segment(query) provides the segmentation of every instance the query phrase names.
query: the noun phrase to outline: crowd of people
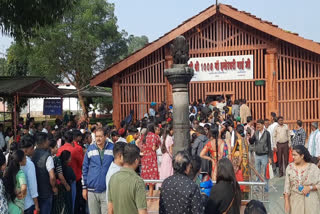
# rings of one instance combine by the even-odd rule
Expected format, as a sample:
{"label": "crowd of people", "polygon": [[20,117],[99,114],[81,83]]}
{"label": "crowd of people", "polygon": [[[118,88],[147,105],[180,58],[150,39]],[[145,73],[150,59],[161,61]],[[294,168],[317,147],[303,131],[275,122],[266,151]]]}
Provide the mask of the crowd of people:
{"label": "crowd of people", "polygon": [[[190,133],[190,147],[174,155],[173,150],[174,143],[173,110],[172,105],[167,106],[164,102],[159,104],[152,102],[149,110],[140,121],[136,119],[133,111],[123,120],[118,128],[101,123],[91,124],[74,116],[56,120],[54,126],[46,122],[36,123],[33,118],[20,119],[16,136],[10,128],[3,132],[4,127],[0,123],[0,208],[0,213],[53,213],[93,213],[113,213],[117,214],[136,213],[147,213],[147,200],[154,200],[154,191],[160,187],[159,213],[240,213],[241,199],[247,199],[251,190],[249,186],[239,186],[238,181],[266,181],[265,191],[268,192],[268,164],[281,177],[286,175],[284,191],[286,211],[293,213],[315,213],[320,206],[317,190],[320,190],[320,172],[317,166],[320,159],[320,133],[316,122],[312,123],[312,131],[306,143],[307,136],[301,121],[297,121],[297,128],[291,131],[284,122],[284,118],[273,113],[268,118],[253,120],[250,109],[244,99],[233,101],[219,97],[215,101],[203,103],[201,99],[189,105]],[[266,213],[264,205],[257,201],[252,201],[247,206],[246,213]],[[164,180],[159,186],[143,180]],[[289,157],[293,157],[293,163],[289,162]],[[216,181],[214,186],[210,180]]]}

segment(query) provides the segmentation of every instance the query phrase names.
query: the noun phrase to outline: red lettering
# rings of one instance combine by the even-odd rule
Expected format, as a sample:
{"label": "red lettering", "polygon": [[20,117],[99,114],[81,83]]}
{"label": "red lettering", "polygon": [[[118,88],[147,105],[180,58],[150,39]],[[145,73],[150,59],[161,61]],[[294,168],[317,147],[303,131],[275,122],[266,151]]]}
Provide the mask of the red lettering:
{"label": "red lettering", "polygon": [[195,66],[195,71],[199,72],[199,62],[197,60]]}
{"label": "red lettering", "polygon": [[237,63],[237,67],[239,70],[243,70],[244,68],[244,58],[242,61],[238,61]]}
{"label": "red lettering", "polygon": [[215,63],[215,69],[218,70],[219,70],[219,63],[218,59]]}
{"label": "red lettering", "polygon": [[191,68],[193,68],[193,63],[194,62],[190,61],[189,66]]}
{"label": "red lettering", "polygon": [[246,69],[250,69],[251,67],[251,62],[249,58],[248,58],[246,62],[245,61],[245,65]]}

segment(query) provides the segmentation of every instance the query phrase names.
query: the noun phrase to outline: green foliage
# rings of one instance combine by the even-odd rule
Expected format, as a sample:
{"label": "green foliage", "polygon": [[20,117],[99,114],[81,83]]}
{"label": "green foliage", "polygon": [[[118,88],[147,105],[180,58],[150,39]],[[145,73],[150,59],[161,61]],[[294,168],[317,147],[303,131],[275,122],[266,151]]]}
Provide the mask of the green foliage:
{"label": "green foliage", "polygon": [[148,44],[148,38],[145,36],[140,36],[142,37],[130,35],[128,39],[128,54],[131,54],[142,48],[147,44]]}
{"label": "green foliage", "polygon": [[107,110],[108,110],[108,112],[113,108],[112,103],[112,97],[97,97],[92,99],[92,103],[91,103],[94,107],[94,109],[100,109],[101,111],[101,113]]}
{"label": "green foliage", "polygon": [[7,68],[8,70],[7,62],[6,58],[0,58],[0,76],[4,76],[7,75]]}
{"label": "green foliage", "polygon": [[28,59],[30,50],[28,47],[21,43],[13,43],[7,51],[7,71],[6,75],[15,77],[22,76],[27,76],[29,72],[28,69]]}
{"label": "green foliage", "polygon": [[116,18],[114,14],[114,5],[102,0],[81,0],[73,9],[64,15],[63,21],[51,27],[42,28],[38,33],[38,37],[32,40],[33,55],[30,59],[30,67],[33,73],[46,76],[50,79],[58,79],[62,80],[66,79],[72,84],[79,89],[85,87],[94,73],[119,59],[121,55],[127,51],[125,40],[122,36],[122,33],[117,31]]}
{"label": "green foliage", "polygon": [[30,38],[35,32],[35,30],[42,26],[51,25],[60,19],[65,12],[78,2],[78,0],[17,0],[0,0],[0,28],[2,31],[2,33],[8,34],[14,37],[19,40],[24,39]]}
{"label": "green foliage", "polygon": [[[87,86],[92,76],[109,66],[146,45],[149,39],[145,36],[137,37],[129,35],[124,31],[119,31],[117,24],[117,20],[114,13],[114,5],[104,0],[75,0],[70,2],[70,10],[64,9],[58,12],[53,20],[59,18],[61,13],[62,18],[57,22],[45,22],[52,25],[44,25],[46,17],[37,24],[36,31],[32,31],[33,37],[23,42],[12,44],[7,53],[7,60],[3,67],[0,60],[0,73],[5,71],[6,75],[15,76],[24,76],[28,75],[39,76],[44,76],[49,80],[55,82],[68,82],[73,85],[79,90]],[[98,106],[103,109],[112,109],[112,100],[109,98],[101,98],[85,99],[79,95],[80,102],[83,109],[88,109],[89,104],[93,104],[96,108]],[[68,0],[61,0],[61,4],[67,5]],[[21,28],[23,33],[29,34],[25,28]],[[46,4],[47,0],[43,0],[39,2]],[[29,20],[32,21],[35,15],[34,13]],[[71,2],[77,2],[77,4],[71,4]],[[43,15],[42,11],[39,16]]]}

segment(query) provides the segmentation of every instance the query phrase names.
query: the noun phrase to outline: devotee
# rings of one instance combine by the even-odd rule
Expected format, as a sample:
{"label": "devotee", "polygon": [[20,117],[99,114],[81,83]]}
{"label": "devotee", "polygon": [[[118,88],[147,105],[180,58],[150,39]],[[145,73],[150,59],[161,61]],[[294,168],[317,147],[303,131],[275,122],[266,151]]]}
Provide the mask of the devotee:
{"label": "devotee", "polygon": [[188,213],[198,214],[202,214],[204,210],[202,203],[199,187],[187,176],[190,174],[192,168],[190,155],[186,152],[181,151],[174,156],[173,161],[174,174],[163,181],[162,190],[160,194],[160,204],[159,213],[162,214]]}
{"label": "devotee", "polygon": [[89,146],[84,158],[82,169],[83,176],[82,177],[83,190],[82,191],[83,198],[88,201],[89,212],[92,213],[99,214],[106,213],[107,209],[106,194],[106,185],[105,178],[107,174],[109,168],[114,158],[113,155],[113,150],[114,144],[110,142],[106,141],[107,133],[101,128],[96,129],[96,143]]}
{"label": "devotee", "polygon": [[314,161],[312,162],[317,163],[318,163],[320,159],[320,132],[318,127],[318,123],[317,122],[313,122],[311,125],[311,129],[312,131],[309,137],[308,144],[308,150],[312,157]]}
{"label": "devotee", "polygon": [[279,167],[279,177],[283,177],[285,170],[288,165],[289,149],[290,146],[291,148],[291,140],[290,131],[287,125],[285,123],[284,125],[284,120],[282,116],[278,116],[278,125],[274,128],[273,139],[274,146],[276,146],[278,163]]}
{"label": "devotee", "polygon": [[138,167],[140,162],[140,152],[139,148],[135,145],[131,144],[127,144],[124,149],[123,158],[123,166],[120,171],[116,173],[111,177],[108,188],[108,214],[123,214],[127,213],[134,214],[147,214],[147,206],[145,189],[145,185],[143,179],[137,175],[135,171]]}
{"label": "devotee", "polygon": [[235,100],[233,105],[232,106],[232,114],[234,119],[236,120],[238,116],[239,118],[240,116],[240,111],[239,100]]}
{"label": "devotee", "polygon": [[242,99],[240,107],[240,114],[241,120],[241,124],[246,124],[247,122],[247,117],[251,116],[251,111],[247,104],[246,103],[246,99]]}
{"label": "devotee", "polygon": [[[140,145],[141,153],[142,153],[141,164],[142,168],[141,169],[141,177],[144,179],[150,179],[155,180],[159,179],[159,173],[158,169],[157,156],[156,152],[159,147],[161,144],[160,138],[159,136],[160,132],[160,128],[159,128],[152,123],[148,125],[148,132],[144,135],[143,136],[142,141]],[[154,184],[152,183],[146,183],[149,187],[149,197],[153,197]]]}
{"label": "devotee", "polygon": [[56,178],[54,170],[54,164],[53,159],[49,151],[48,152],[49,146],[48,134],[41,132],[36,134],[35,142],[37,146],[32,157],[32,160],[35,166],[37,179],[38,191],[38,201],[40,210],[40,214],[44,214],[51,210],[52,206],[53,194],[57,194],[58,190],[56,186]]}
{"label": "devotee", "polygon": [[265,180],[267,184],[265,187],[265,191],[268,192],[268,180],[265,175],[266,175],[266,167],[269,159],[269,163],[272,163],[271,159],[272,157],[271,142],[271,138],[270,133],[266,130],[264,128],[264,120],[260,119],[257,122],[257,130],[254,134],[249,140],[250,144],[254,144],[255,146],[255,168],[258,172],[260,175],[264,176]]}
{"label": "devotee", "polygon": [[126,130],[123,128],[122,128],[118,130],[118,133],[119,137],[117,141],[118,142],[127,142],[126,139]]}
{"label": "devotee", "polygon": [[5,170],[6,166],[6,159],[2,152],[0,152],[0,211],[3,213],[8,213],[8,205],[6,196],[5,189],[3,182],[3,174]]}
{"label": "devotee", "polygon": [[0,124],[0,149],[1,151],[5,151],[6,149],[6,145],[7,147],[5,140],[3,132],[3,124]]}
{"label": "devotee", "polygon": [[124,142],[118,142],[114,144],[113,150],[114,160],[111,164],[108,170],[106,177],[106,200],[108,204],[108,190],[109,182],[112,176],[113,175],[120,170],[123,166],[123,156],[124,150],[126,143]]}
{"label": "devotee", "polygon": [[71,187],[70,186],[67,182],[64,176],[60,158],[56,156],[56,154],[58,150],[57,145],[57,141],[53,139],[49,139],[50,143],[49,145],[51,153],[54,163],[54,167],[55,175],[57,180],[57,184],[56,185],[58,189],[58,194],[53,195],[53,200],[51,214],[58,214],[63,213],[65,214],[72,213],[72,210],[71,206],[67,207],[66,201],[64,197],[65,191],[71,191]]}
{"label": "devotee", "polygon": [[34,139],[30,136],[24,136],[21,141],[20,145],[20,149],[25,153],[26,157],[26,164],[23,168],[24,173],[25,173],[27,184],[27,194],[24,203],[25,203],[24,212],[26,214],[34,214],[34,209],[38,214],[40,210],[38,202],[38,194],[37,179],[36,175],[35,166],[33,162],[32,163],[31,158],[34,152]]}
{"label": "devotee", "polygon": [[[209,140],[206,135],[205,131],[203,127],[199,126],[196,130],[197,137],[192,145],[191,155],[193,156],[198,155],[196,156],[200,156],[200,154],[205,146]],[[210,169],[209,160],[205,159],[202,159],[201,170],[201,172],[204,172],[209,173],[210,171]]]}
{"label": "devotee", "polygon": [[208,214],[217,213],[224,214],[222,213],[235,214],[240,214],[241,198],[241,193],[239,185],[236,179],[233,166],[230,160],[226,158],[222,158],[224,159],[219,160],[217,168],[217,183],[212,187],[210,195],[207,204],[205,208],[205,213]]}
{"label": "devotee", "polygon": [[267,214],[266,208],[265,207],[263,203],[259,201],[255,200],[251,200],[246,206],[245,211],[244,209],[244,214]]}
{"label": "devotee", "polygon": [[173,139],[173,127],[174,126],[170,125],[166,128],[163,139],[163,142],[161,146],[162,158],[160,170],[160,179],[165,179],[170,176],[173,175],[172,158],[172,151],[174,142]]}
{"label": "devotee", "polygon": [[[82,173],[83,153],[84,152],[79,153],[79,151],[75,148],[73,140],[73,134],[71,131],[67,131],[64,136],[65,141],[64,145],[59,148],[58,151],[57,156],[60,156],[63,151],[69,151],[71,154],[71,160],[69,164],[73,171],[76,177],[76,182],[72,183],[71,185],[72,195],[72,199],[74,210],[78,210],[79,212],[79,203],[75,201],[80,200],[79,197],[83,197],[82,196],[81,177]],[[76,197],[78,193],[78,198],[79,199],[76,200]],[[78,190],[77,187],[77,181],[78,183]],[[80,184],[80,189],[79,186],[79,182]]]}
{"label": "devotee", "polygon": [[7,195],[8,201],[8,210],[9,214],[20,214],[24,213],[24,198],[26,197],[27,191],[27,185],[25,175],[22,169],[20,168],[26,165],[26,157],[23,151],[22,150],[18,150],[9,156],[9,161],[3,177],[5,189]]}
{"label": "devotee", "polygon": [[294,130],[294,136],[292,140],[292,147],[299,145],[305,145],[306,137],[306,133],[302,126],[303,126],[303,124],[301,120],[298,120],[296,124],[298,129]]}
{"label": "devotee", "polygon": [[285,212],[292,214],[315,214],[319,213],[320,207],[320,200],[318,192],[320,188],[320,170],[311,161],[312,157],[306,148],[302,144],[294,147],[292,153],[294,162],[289,164],[286,170],[286,174],[284,191],[285,205]]}

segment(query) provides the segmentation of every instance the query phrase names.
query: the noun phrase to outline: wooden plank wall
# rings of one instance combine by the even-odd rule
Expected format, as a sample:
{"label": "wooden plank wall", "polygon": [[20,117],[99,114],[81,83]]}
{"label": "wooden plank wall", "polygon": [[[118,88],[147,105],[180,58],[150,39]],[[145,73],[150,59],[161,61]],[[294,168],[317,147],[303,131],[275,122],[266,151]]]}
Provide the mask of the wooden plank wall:
{"label": "wooden plank wall", "polygon": [[163,73],[164,69],[164,64],[165,60],[164,55],[164,50],[165,49],[161,48],[156,51],[138,62],[121,73],[120,80],[120,93],[121,97],[120,104],[121,108],[120,113],[120,117],[122,121],[129,114],[130,110],[134,110],[134,118],[142,118],[145,113],[147,113],[151,102],[157,102],[158,104],[165,100],[165,78]]}
{"label": "wooden plank wall", "polygon": [[[289,124],[290,128],[294,128],[296,120],[301,119],[304,123],[304,127],[309,135],[311,122],[320,120],[320,57],[302,49],[286,43],[280,42],[274,38],[256,30],[248,27],[237,21],[222,15],[218,15],[211,18],[184,34],[189,43],[190,57],[208,57],[217,56],[250,55],[254,56],[254,80],[222,81],[192,82],[189,84],[190,90],[190,103],[200,98],[204,100],[208,94],[229,92],[233,93],[233,99],[246,99],[252,111],[254,119],[266,118],[271,116],[266,114],[267,108],[266,86],[254,86],[255,80],[266,80],[265,67],[265,55],[267,49],[277,47],[278,51],[278,59],[277,63],[278,73],[277,83],[278,91],[278,115],[284,116],[285,122]],[[148,112],[149,105],[153,101],[159,103],[166,100],[165,78],[163,72],[165,65],[164,46],[142,60],[122,72],[120,76],[121,107],[120,112],[120,116],[122,119],[129,114],[131,109],[135,111],[135,118],[142,118],[144,114]]]}
{"label": "wooden plank wall", "polygon": [[255,86],[254,81],[258,79],[261,80],[266,80],[264,57],[265,51],[269,46],[268,42],[269,38],[257,31],[241,28],[242,24],[236,21],[220,15],[221,16],[216,16],[200,25],[193,30],[186,33],[185,36],[189,41],[190,57],[206,57],[223,56],[246,55],[254,55],[254,80],[224,81],[190,82],[190,103],[200,98],[205,100],[207,94],[217,93],[232,92],[235,100],[238,99],[246,99],[252,111],[254,119],[266,118],[266,91],[265,86]]}
{"label": "wooden plank wall", "polygon": [[304,123],[304,127],[308,134],[311,132],[311,123],[315,121],[320,121],[320,59],[318,55],[309,52],[302,49],[283,42],[279,46],[278,63],[277,68],[278,66],[278,102],[279,114],[283,116],[287,124],[289,124],[290,128],[294,128],[296,124],[296,120],[302,120]]}

